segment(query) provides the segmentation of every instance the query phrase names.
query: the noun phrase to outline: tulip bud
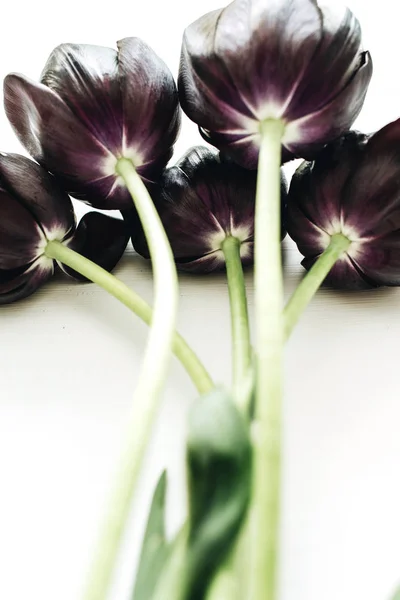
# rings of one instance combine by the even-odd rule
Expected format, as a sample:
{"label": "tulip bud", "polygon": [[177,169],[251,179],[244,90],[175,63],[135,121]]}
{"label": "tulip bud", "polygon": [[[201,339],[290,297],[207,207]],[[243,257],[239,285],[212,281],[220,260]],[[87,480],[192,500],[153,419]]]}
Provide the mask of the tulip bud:
{"label": "tulip bud", "polygon": [[149,185],[157,180],[172,154],[172,148],[177,136],[180,120],[177,91],[173,77],[166,65],[146,44],[137,38],[127,38],[118,43],[118,51],[98,46],[63,44],[54,50],[48,60],[39,84],[21,75],[11,74],[6,77],[4,85],[5,111],[20,141],[36,160],[59,179],[69,194],[97,208],[120,209],[131,207],[132,199],[123,182],[116,172],[117,161],[123,157],[130,159],[145,183]]}
{"label": "tulip bud", "polygon": [[270,119],[283,121],[282,156],[284,161],[297,157],[310,159],[326,144],[348,130],[361,110],[372,73],[372,63],[368,53],[362,51],[360,26],[351,11],[320,7],[315,0],[235,0],[225,8],[208,13],[189,26],[184,33],[179,80],[179,91],[182,108],[199,127],[204,138],[246,168],[256,168],[261,137],[260,129],[263,122]]}
{"label": "tulip bud", "polygon": [[[55,178],[34,162],[22,156],[14,154],[0,154],[0,304],[6,304],[23,298],[31,294],[46,281],[54,272],[55,262],[46,256],[45,252],[47,243],[55,240],[60,241],[109,270],[115,266],[125,249],[128,239],[124,222],[98,213],[89,213],[84,216],[77,227],[72,204],[68,196],[60,187]],[[60,264],[63,270],[77,279],[83,279],[80,275]]]}
{"label": "tulip bud", "polygon": [[[223,268],[225,263],[224,255],[221,247],[224,240],[229,236],[235,237],[241,242],[241,258],[244,265],[253,263],[254,215],[257,172],[244,169],[229,160],[220,158],[219,153],[214,150],[199,146],[189,150],[175,166],[166,170],[160,182],[159,190],[154,196],[154,201],[169,239],[177,266],[181,271],[208,272]],[[150,257],[143,234],[132,236],[133,246],[143,257]],[[282,174],[282,204],[286,196],[286,185]],[[126,217],[129,223],[129,213]]]}
{"label": "tulip bud", "polygon": [[400,123],[400,118],[371,136],[352,131],[326,147],[313,162],[302,164],[293,176],[288,199],[286,222],[288,232],[305,258],[301,263],[308,270],[328,245],[332,236],[339,233],[346,237],[351,242],[346,252],[336,263],[325,280],[334,287],[360,289],[384,285],[393,286],[400,285]]}

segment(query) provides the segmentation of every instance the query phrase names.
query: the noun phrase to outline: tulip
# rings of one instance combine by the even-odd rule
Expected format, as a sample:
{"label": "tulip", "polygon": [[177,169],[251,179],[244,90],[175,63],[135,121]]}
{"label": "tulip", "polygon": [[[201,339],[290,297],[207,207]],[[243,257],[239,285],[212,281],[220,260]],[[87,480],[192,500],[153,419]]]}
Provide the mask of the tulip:
{"label": "tulip", "polygon": [[142,180],[148,185],[157,180],[172,154],[172,148],[179,129],[180,117],[176,87],[173,77],[166,65],[144,42],[137,38],[126,38],[119,42],[118,51],[108,48],[88,45],[62,44],[53,51],[46,64],[39,84],[19,74],[9,74],[4,81],[4,97],[6,114],[20,141],[30,154],[49,171],[56,175],[69,194],[97,208],[110,209],[122,209],[132,206],[132,199],[117,171],[118,160],[123,157],[131,160]]}
{"label": "tulip", "polygon": [[399,193],[400,171],[400,119],[389,124],[373,135],[367,135],[354,131],[348,133],[326,147],[313,162],[305,162],[297,170],[292,180],[288,201],[286,219],[288,231],[304,257],[302,264],[309,272],[295,292],[286,309],[286,334],[290,333],[301,313],[319,287],[324,282],[336,288],[355,289],[365,289],[381,286],[400,286],[400,197]]}
{"label": "tulip", "polygon": [[[68,196],[60,187],[57,181],[40,166],[23,156],[0,153],[0,304],[6,304],[26,297],[31,294],[50,278],[54,271],[57,262],[46,255],[46,247],[49,242],[59,241],[67,247],[75,250],[107,269],[112,270],[125,250],[128,239],[124,222],[99,213],[86,213],[77,227],[72,204]],[[68,274],[76,279],[85,279],[78,273],[58,261],[59,266]]]}
{"label": "tulip", "polygon": [[400,286],[400,197],[399,193],[400,171],[400,118],[371,136],[352,131],[326,147],[313,162],[303,163],[296,172],[291,183],[286,220],[289,233],[304,257],[302,264],[308,270],[329,246],[333,237],[339,234],[348,239],[349,244],[328,274],[325,281],[332,286],[339,288],[362,289],[380,286]]}
{"label": "tulip", "polygon": [[254,580],[253,596],[269,600],[276,599],[281,437],[282,361],[284,337],[282,268],[280,250],[280,163],[295,157],[312,158],[322,147],[348,130],[361,109],[372,72],[370,56],[361,49],[360,25],[349,10],[340,11],[319,7],[316,0],[235,0],[225,8],[208,13],[187,28],[184,35],[178,85],[183,109],[198,126],[204,137],[241,166],[258,170],[254,242],[255,264],[255,310],[257,334],[256,349],[255,411],[259,432],[254,461],[255,477],[252,530],[254,553],[250,560],[250,579]]}
{"label": "tulip", "polygon": [[348,130],[361,110],[372,73],[372,64],[369,54],[362,50],[360,25],[349,9],[341,10],[318,6],[314,0],[236,0],[224,8],[208,13],[189,26],[184,33],[179,80],[179,91],[182,108],[193,121],[198,124],[205,139],[226,153],[242,166],[252,169],[256,168],[260,144],[260,125],[267,120],[281,120],[284,124],[282,139],[282,156],[284,161],[297,157],[310,158],[328,142]]}
{"label": "tulip", "polygon": [[[212,149],[199,146],[190,149],[176,165],[166,170],[160,182],[159,191],[154,196],[155,204],[168,237],[178,269],[184,271],[204,273],[225,268],[225,259],[223,249],[224,241],[230,237],[238,241],[240,248],[240,256],[243,266],[253,263],[254,218],[256,183],[256,172],[244,169],[227,160],[221,159],[219,153]],[[135,248],[144,258],[149,258],[148,248],[143,234],[136,234],[136,223],[134,219],[132,240]],[[286,184],[282,173],[282,204],[286,196]],[[130,214],[125,216],[130,221]]]}

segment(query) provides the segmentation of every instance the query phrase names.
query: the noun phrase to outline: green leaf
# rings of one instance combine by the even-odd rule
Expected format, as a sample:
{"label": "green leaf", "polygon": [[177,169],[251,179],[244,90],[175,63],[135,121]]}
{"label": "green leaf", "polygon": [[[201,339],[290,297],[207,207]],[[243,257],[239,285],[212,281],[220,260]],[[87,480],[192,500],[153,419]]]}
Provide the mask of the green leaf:
{"label": "green leaf", "polygon": [[186,588],[186,574],[185,574],[188,531],[187,523],[185,524],[178,533],[174,539],[170,544],[168,550],[168,557],[165,563],[164,567],[157,580],[157,584],[151,600],[184,600]]}
{"label": "green leaf", "polygon": [[149,600],[154,592],[158,578],[167,560],[169,552],[169,546],[166,541],[165,534],[165,510],[167,483],[167,479],[166,472],[162,472],[154,493],[151,506],[144,538],[134,591],[132,600]]}
{"label": "green leaf", "polygon": [[239,530],[249,502],[251,478],[251,444],[249,436],[249,426],[237,409],[230,395],[222,389],[217,388],[196,402],[190,414],[187,455],[189,482],[189,494],[190,524],[187,566],[187,598],[191,600],[203,600],[212,576],[223,560],[234,541]]}

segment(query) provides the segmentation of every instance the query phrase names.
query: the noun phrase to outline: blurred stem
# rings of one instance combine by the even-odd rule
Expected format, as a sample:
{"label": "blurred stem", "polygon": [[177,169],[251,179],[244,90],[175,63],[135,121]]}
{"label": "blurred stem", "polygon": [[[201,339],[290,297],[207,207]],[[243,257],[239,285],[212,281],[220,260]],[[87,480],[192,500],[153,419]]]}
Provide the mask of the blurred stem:
{"label": "blurred stem", "polygon": [[250,578],[254,583],[254,594],[252,600],[273,600],[276,596],[276,580],[279,534],[280,481],[281,459],[281,422],[283,331],[283,283],[281,257],[281,210],[280,191],[281,143],[285,125],[282,121],[269,119],[263,122],[260,127],[261,139],[258,164],[255,225],[255,304],[257,335],[257,358],[256,381],[253,490],[251,510],[251,545]]}
{"label": "blurred stem", "polygon": [[[254,543],[257,538],[257,524],[253,509],[250,509],[241,532],[225,561],[217,572],[210,587],[206,600],[246,600],[250,598],[258,600],[264,600],[264,595],[257,596],[253,588],[255,582],[248,575],[248,559],[250,548],[250,542]],[[335,234],[331,239],[329,246],[321,255],[296,289],[287,304],[284,311],[284,324],[285,340],[289,337],[304,310],[314,295],[335,263],[348,248],[351,242],[341,234]]]}
{"label": "blurred stem", "polygon": [[400,600],[400,587],[396,592],[394,596],[393,596],[391,600]]}
{"label": "blurred stem", "polygon": [[234,553],[232,549],[228,557],[220,567],[211,583],[210,587],[206,595],[205,600],[243,600],[239,594],[239,584],[238,575],[234,567]]}
{"label": "blurred stem", "polygon": [[154,576],[158,578],[157,584],[150,600],[185,600],[186,596],[186,581],[185,572],[186,560],[189,532],[189,528],[188,521],[186,521],[170,545],[170,554],[164,567],[160,573],[154,573]]}
{"label": "blurred stem", "polygon": [[[250,337],[246,289],[241,258],[241,241],[232,236],[228,236],[222,243],[221,248],[224,254],[226,266],[230,305],[231,320],[233,387],[233,392],[236,404],[245,416],[249,417],[249,405],[252,397],[251,389],[248,385],[252,360],[252,351]],[[240,591],[240,579],[241,573],[236,568],[237,538],[234,542],[227,556],[218,569],[211,583],[206,595],[206,600],[241,600]]]}
{"label": "blurred stem", "polygon": [[233,390],[237,403],[244,412],[248,412],[247,400],[250,394],[241,394],[244,379],[248,373],[251,366],[251,350],[246,290],[240,252],[241,248],[241,243],[236,237],[228,236],[223,242],[221,247],[225,258],[227,274],[231,316],[232,348]]}
{"label": "blurred stem", "polygon": [[[52,241],[47,243],[46,256],[65,264],[104,289],[123,304],[149,326],[152,321],[153,311],[149,304],[139,295],[116,277],[88,259],[58,241]],[[212,379],[204,366],[193,350],[179,333],[175,331],[173,341],[173,352],[187,372],[200,394],[208,393],[214,386]]]}
{"label": "blurred stem", "polygon": [[224,561],[217,571],[210,585],[208,592],[205,600],[249,600],[251,592],[251,587],[249,579],[249,535],[250,531],[249,526],[249,518],[250,508],[245,518],[237,537]]}
{"label": "blurred stem", "polygon": [[159,406],[159,398],[165,382],[174,333],[178,300],[178,284],[176,270],[172,253],[167,237],[150,195],[130,159],[120,158],[116,166],[116,172],[123,180],[131,195],[145,234],[152,262],[154,289],[154,306],[152,323],[128,422],[122,452],[101,530],[96,553],[90,569],[84,600],[106,600],[126,523],[129,515],[132,501],[146,448],[151,435],[153,423]]}
{"label": "blurred stem", "polygon": [[286,305],[284,311],[284,334],[286,340],[288,338],[303,312],[313,297],[336,262],[348,248],[351,243],[349,239],[341,234],[336,234],[331,237],[329,246],[325,250],[307,273],[293,293]]}

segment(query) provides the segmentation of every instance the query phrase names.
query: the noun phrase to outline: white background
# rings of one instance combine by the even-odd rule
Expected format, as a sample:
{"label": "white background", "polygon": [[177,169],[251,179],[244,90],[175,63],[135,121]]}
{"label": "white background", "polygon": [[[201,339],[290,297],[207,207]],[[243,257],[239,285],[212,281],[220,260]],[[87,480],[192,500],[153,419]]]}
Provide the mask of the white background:
{"label": "white background", "polygon": [[[76,285],[59,277],[28,300],[0,310],[0,598],[7,600],[78,600],[98,529],[146,339],[146,327],[94,285]],[[363,293],[319,292],[287,347],[283,488],[282,563],[279,600],[388,600],[400,579],[400,383],[399,373],[400,291],[384,289]],[[132,35],[145,38],[177,74],[182,28],[206,11],[219,7],[217,0],[188,1],[170,0],[101,2],[71,0],[67,3],[22,0],[4,3],[1,10],[0,75],[16,70],[37,79],[50,51],[61,42],[82,42],[113,46],[117,39]],[[162,467],[170,469],[169,523],[172,531],[182,520],[184,503],[181,491],[185,414],[196,393],[177,361],[173,362],[161,414],[145,469],[138,501],[111,600],[127,600],[150,491]],[[349,2],[363,25],[365,46],[372,51],[375,72],[358,128],[369,132],[400,116],[399,32],[397,3],[391,0]],[[190,341],[218,381],[230,382],[230,340],[227,291],[224,274],[205,278],[181,277],[179,329]],[[153,293],[148,263],[129,252],[117,269],[117,275],[150,301]],[[296,249],[286,240],[286,293],[292,291],[302,274]],[[201,142],[194,125],[185,120],[176,155],[180,155],[189,146]],[[21,151],[2,113],[0,117],[0,148],[5,151]],[[247,275],[251,314],[253,310],[252,275]]]}

